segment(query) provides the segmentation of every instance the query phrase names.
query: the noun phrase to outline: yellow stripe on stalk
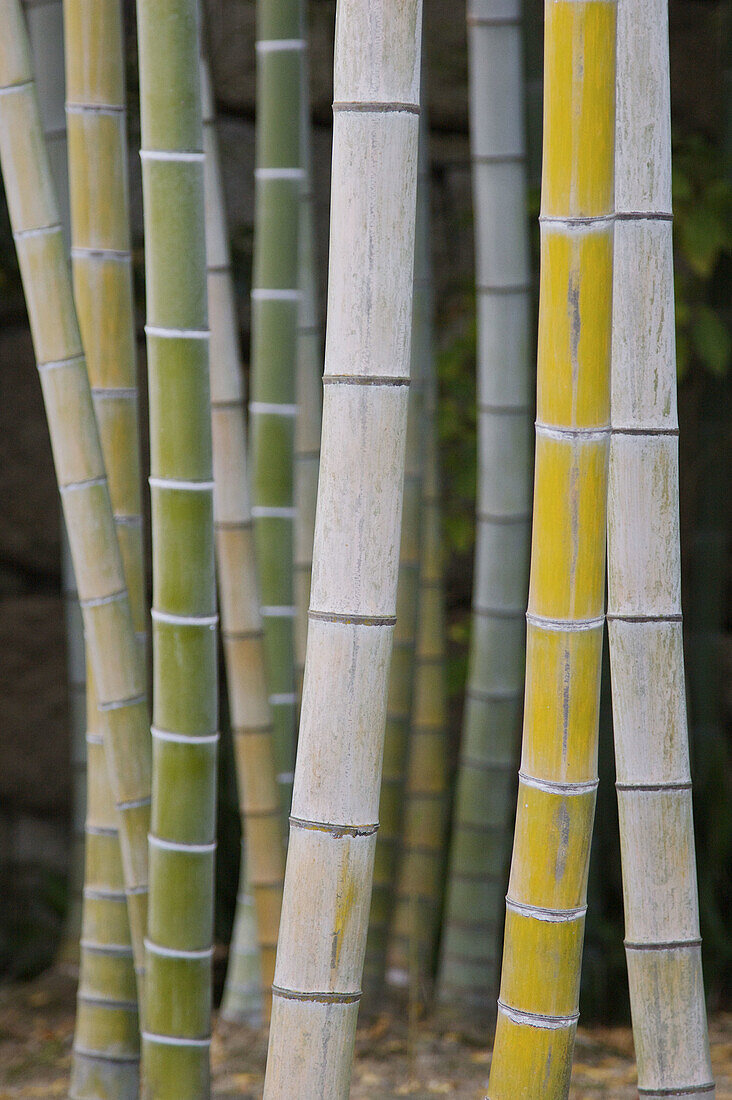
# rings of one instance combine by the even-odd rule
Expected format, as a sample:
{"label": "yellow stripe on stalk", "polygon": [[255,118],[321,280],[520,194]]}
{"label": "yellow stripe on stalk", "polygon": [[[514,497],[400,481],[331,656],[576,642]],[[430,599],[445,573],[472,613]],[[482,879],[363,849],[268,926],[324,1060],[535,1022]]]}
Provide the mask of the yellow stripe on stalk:
{"label": "yellow stripe on stalk", "polygon": [[604,602],[605,534],[610,397],[609,378],[612,283],[615,28],[616,6],[613,0],[546,0],[546,70],[535,495],[527,643],[526,700],[516,829],[507,904],[501,993],[489,1090],[490,1100],[559,1100],[568,1094],[577,1017],[589,855],[597,778],[597,726]]}

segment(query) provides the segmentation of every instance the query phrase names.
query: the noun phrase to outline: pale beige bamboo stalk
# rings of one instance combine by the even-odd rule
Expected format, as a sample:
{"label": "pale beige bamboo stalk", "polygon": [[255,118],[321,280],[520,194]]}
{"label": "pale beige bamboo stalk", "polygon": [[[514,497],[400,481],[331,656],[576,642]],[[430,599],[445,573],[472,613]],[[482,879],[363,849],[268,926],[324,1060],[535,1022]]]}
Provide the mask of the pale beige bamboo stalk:
{"label": "pale beige bamboo stalk", "polygon": [[42,133],[25,28],[18,0],[1,0],[0,11],[0,155],[11,222],[23,282],[59,484],[83,615],[85,635],[97,685],[103,734],[110,754],[110,776],[120,820],[123,864],[136,966],[141,975],[143,968],[143,941],[147,900],[147,835],[150,805],[150,749],[144,673],[136,641],[90,389],[75,311],[63,238]]}
{"label": "pale beige bamboo stalk", "polygon": [[[57,958],[62,965],[78,966],[84,870],[84,830],[86,811],[86,662],[81,613],[66,532],[62,521],[60,530],[62,591],[66,632],[66,654],[69,707],[70,756],[72,783],[72,839],[69,857],[68,905],[62,938]],[[70,239],[67,149],[66,142],[64,55],[62,0],[22,0],[37,80],[39,105],[50,165],[67,246]]]}
{"label": "pale beige bamboo stalk", "polygon": [[[265,1017],[269,1016],[284,872],[284,859],[272,740],[273,726],[266,680],[264,646],[247,475],[244,387],[211,84],[207,61],[201,60],[205,169],[207,278],[209,303],[212,429],[215,490],[214,509],[219,593],[230,712],[233,729],[243,835],[240,891],[236,909],[246,905],[250,889],[255,902]],[[238,912],[230,951],[237,962],[238,978],[227,981],[221,1015],[230,1020],[251,1015],[251,1005],[242,984],[241,965],[251,945],[240,940],[250,926]]]}
{"label": "pale beige bamboo stalk", "polygon": [[680,579],[679,501],[671,202],[671,143],[667,0],[619,0],[615,198],[616,204],[610,471],[608,509],[608,613],[628,970],[640,1097],[712,1096],[715,1090],[711,1070],[702,972],[683,660]]}
{"label": "pale beige bamboo stalk", "polygon": [[395,612],[409,371],[417,156],[421,2],[414,0],[396,5],[386,0],[339,0],[336,21],[330,271],[322,443],[309,625],[300,732],[264,1094],[266,1100],[288,1096],[341,1100],[348,1096],[366,936],[377,819],[389,663]]}

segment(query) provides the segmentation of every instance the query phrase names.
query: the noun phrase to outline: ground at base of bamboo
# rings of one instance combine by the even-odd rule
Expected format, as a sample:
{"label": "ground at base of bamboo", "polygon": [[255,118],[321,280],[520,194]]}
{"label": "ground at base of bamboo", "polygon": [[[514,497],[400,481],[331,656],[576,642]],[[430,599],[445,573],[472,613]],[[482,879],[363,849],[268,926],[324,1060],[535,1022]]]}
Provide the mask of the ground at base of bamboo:
{"label": "ground at base of bamboo", "polygon": [[[430,1016],[409,1029],[407,1008],[394,1003],[384,1015],[359,1027],[351,1100],[386,1100],[406,1096],[421,1100],[444,1095],[456,1100],[483,1100],[490,1067],[486,1034],[476,1026],[465,1028]],[[70,1066],[76,979],[66,973],[52,972],[26,984],[0,987],[0,1100],[66,1096]],[[634,1100],[638,1095],[630,1029],[623,1027],[580,1028],[577,1041],[571,1100]],[[213,1043],[214,1100],[259,1100],[262,1092],[266,1039],[264,1031],[217,1022]],[[718,1100],[732,1099],[732,1013],[722,1013],[710,1019],[710,1035]]]}

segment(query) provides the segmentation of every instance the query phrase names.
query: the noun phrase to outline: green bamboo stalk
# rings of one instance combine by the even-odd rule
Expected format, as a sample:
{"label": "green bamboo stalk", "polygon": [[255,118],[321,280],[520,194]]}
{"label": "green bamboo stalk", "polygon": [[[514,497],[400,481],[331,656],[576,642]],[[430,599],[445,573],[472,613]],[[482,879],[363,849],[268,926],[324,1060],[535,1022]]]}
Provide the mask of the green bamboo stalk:
{"label": "green bamboo stalk", "polygon": [[567,1100],[578,1009],[589,855],[597,780],[597,739],[604,600],[607,475],[610,402],[616,5],[614,0],[547,0],[545,32],[545,99],[535,485],[529,597],[524,731],[514,847],[508,891],[500,998],[488,1093],[491,1100]]}
{"label": "green bamboo stalk", "polygon": [[[308,54],[306,46],[302,59],[301,126],[301,162],[303,174],[300,202],[298,250],[300,300],[297,330],[296,388],[297,413],[295,423],[294,454],[294,491],[295,513],[294,540],[295,647],[295,674],[298,699],[301,699],[307,636],[307,616],[310,594],[315,515],[317,495],[322,413],[322,377],[323,367],[322,336],[317,297],[315,198],[312,165]],[[307,42],[306,0],[302,0],[302,37]]]}
{"label": "green bamboo stalk", "polygon": [[153,787],[150,844],[150,903],[146,947],[148,971],[142,1049],[144,1094],[157,1100],[207,1097],[210,1087],[211,960],[212,956],[218,707],[213,512],[213,489],[204,207],[204,163],[201,104],[199,15],[196,0],[139,0],[138,25],[146,276],[148,375],[150,406],[152,535],[153,545]]}
{"label": "green bamboo stalk", "polygon": [[389,969],[409,978],[411,988],[431,981],[442,904],[444,852],[449,793],[445,664],[445,627],[441,553],[439,464],[436,429],[437,391],[433,346],[433,282],[430,256],[429,137],[423,93],[420,132],[412,344],[412,371],[422,375],[422,409],[420,439],[423,452],[423,475],[421,483],[420,563],[412,716],[406,776],[402,850],[396,890],[396,904],[389,946]]}
{"label": "green bamboo stalk", "polygon": [[[61,575],[66,637],[67,678],[69,703],[70,758],[72,782],[72,835],[69,861],[68,906],[57,960],[62,965],[78,968],[84,870],[84,831],[86,811],[86,662],[81,613],[65,527],[61,520]],[[66,242],[70,241],[69,189],[66,139],[64,55],[62,0],[22,0],[37,80],[37,89],[42,124]]]}
{"label": "green bamboo stalk", "polygon": [[336,21],[330,271],[322,443],[307,652],[300,733],[264,1095],[267,1100],[288,1096],[342,1100],[348,1096],[367,929],[377,821],[390,654],[395,615],[408,394],[416,190],[421,4],[339,0]]}
{"label": "green bamboo stalk", "polygon": [[[134,313],[128,198],[123,14],[117,0],[65,0],[66,86],[74,294],[124,570],[142,660],[145,654],[147,615],[144,569]],[[131,944],[120,880],[121,864],[116,816],[99,732],[92,669],[87,676],[89,816],[77,1019],[70,1094],[80,1100],[138,1095],[139,1025]]]}
{"label": "green bamboo stalk", "polygon": [[472,0],[468,12],[473,182],[475,204],[478,319],[478,425],[479,455],[477,521],[471,642],[438,987],[440,1000],[492,1005],[497,991],[504,903],[514,807],[525,654],[524,612],[527,588],[531,498],[531,286],[526,209],[526,158],[521,1]]}
{"label": "green bamboo stalk", "polygon": [[266,665],[275,735],[275,759],[284,821],[290,811],[295,727],[293,540],[294,515],[293,466],[296,405],[295,367],[300,296],[298,285],[298,228],[303,174],[301,166],[301,77],[303,42],[299,0],[257,0],[257,111],[255,169],[255,204],[250,413],[252,509],[264,624]]}
{"label": "green bamboo stalk", "polygon": [[100,720],[119,823],[126,893],[138,981],[144,972],[143,940],[147,903],[147,837],[150,807],[150,754],[144,671],[134,631],[92,399],[75,311],[64,242],[43,138],[25,28],[18,0],[1,0],[0,11],[0,158],[29,317],[84,622],[84,631],[98,692]]}
{"label": "green bamboo stalk", "polygon": [[204,58],[201,63],[205,166],[206,230],[208,298],[211,335],[211,392],[214,475],[214,515],[218,577],[229,704],[233,730],[243,837],[239,892],[221,1015],[228,1020],[251,1019],[258,1001],[269,1019],[284,870],[279,801],[275,777],[271,713],[267,691],[264,646],[248,487],[243,374],[240,360],[238,330],[210,74]]}
{"label": "green bamboo stalk", "polygon": [[671,138],[667,0],[619,0],[615,199],[616,205],[610,469],[608,511],[608,614],[628,973],[640,1095],[647,1097],[713,1095],[702,972],[684,676],[681,614],[678,467],[671,205]]}

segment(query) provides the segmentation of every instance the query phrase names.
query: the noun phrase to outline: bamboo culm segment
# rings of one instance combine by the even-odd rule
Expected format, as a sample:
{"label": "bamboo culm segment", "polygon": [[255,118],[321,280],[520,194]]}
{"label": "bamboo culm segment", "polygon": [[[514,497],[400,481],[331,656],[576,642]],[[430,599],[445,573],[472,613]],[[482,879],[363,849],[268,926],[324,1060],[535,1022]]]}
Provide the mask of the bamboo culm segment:
{"label": "bamboo culm segment", "polygon": [[597,780],[597,732],[604,593],[612,280],[615,50],[616,8],[612,0],[546,0],[544,155],[543,159],[536,455],[523,740],[515,837],[508,890],[500,999],[488,1094],[491,1100],[560,1100],[568,1095],[576,1024],[586,902],[587,874]]}
{"label": "bamboo culm segment", "polygon": [[[72,773],[72,838],[69,865],[69,901],[58,957],[59,963],[78,967],[82,911],[82,895],[84,875],[84,835],[86,811],[86,662],[81,612],[66,531],[61,521],[61,569],[66,641],[67,680],[69,704],[70,759]],[[58,206],[67,243],[69,238],[69,213],[67,139],[64,106],[65,100],[64,53],[62,0],[39,4],[25,1],[23,5],[33,62],[41,119]]]}
{"label": "bamboo culm segment", "polygon": [[[272,717],[267,688],[264,646],[248,484],[243,380],[238,341],[238,330],[210,76],[206,60],[201,63],[204,131],[207,271],[210,328],[211,404],[214,473],[214,519],[224,655],[233,732],[243,836],[239,894],[221,1015],[230,1020],[252,1017],[252,978],[261,965],[261,980],[256,981],[257,1000],[263,997],[264,1015],[269,1018],[284,870],[280,808],[275,776]],[[254,930],[255,939],[244,938]]]}
{"label": "bamboo culm segment", "polygon": [[4,0],[0,6],[0,158],[45,406],[84,623],[84,630],[99,701],[101,727],[119,822],[122,857],[136,967],[141,974],[144,967],[143,941],[147,903],[147,836],[150,808],[150,753],[144,670],[136,640],[93,405],[75,310],[64,242],[44,146],[24,24],[17,0]]}
{"label": "bamboo culm segment", "polygon": [[[130,242],[122,11],[117,0],[94,0],[92,8],[75,0],[64,3],[72,261],[74,291],[125,577],[130,597],[133,622],[144,661],[147,615],[144,570],[134,315]],[[89,804],[97,803],[96,815],[105,831],[102,842],[94,831],[98,823],[91,815],[88,844],[96,849],[86,866],[92,881],[85,884],[79,1001],[74,1047],[72,1094],[80,1100],[138,1095],[139,1024],[134,995],[130,999],[127,950],[117,955],[110,954],[109,929],[122,929],[118,885],[120,857],[115,847],[116,818],[105,768],[104,748],[97,747],[97,709],[91,669],[88,675],[89,757],[88,770]],[[126,1045],[120,1057],[118,1031],[107,1022],[119,1018],[124,1022]],[[87,19],[95,31],[85,34]]]}
{"label": "bamboo culm segment", "polygon": [[317,495],[322,414],[322,380],[323,364],[322,337],[317,290],[315,199],[312,164],[309,80],[305,2],[301,0],[301,35],[306,44],[302,57],[301,126],[301,152],[302,182],[300,195],[298,253],[300,298],[297,329],[296,381],[296,413],[294,447],[294,489],[295,523],[294,532],[295,656],[296,690],[301,700],[307,633],[307,614],[309,606],[315,514]]}
{"label": "bamboo culm segment", "polygon": [[502,924],[515,796],[525,658],[525,611],[528,582],[531,500],[531,296],[526,197],[526,153],[521,0],[472,0],[468,7],[468,28],[473,189],[476,214],[476,275],[478,338],[477,408],[479,457],[474,590],[469,664],[453,825],[438,990],[442,1001],[493,1005],[498,987]]}
{"label": "bamboo culm segment", "polygon": [[640,1093],[645,1097],[713,1095],[701,959],[681,624],[678,461],[671,206],[671,143],[667,5],[665,0],[619,0],[615,194],[616,206],[610,467],[608,509],[608,609],[618,799],[625,906],[626,949]]}
{"label": "bamboo culm segment", "polygon": [[408,393],[417,158],[421,5],[340,1],[336,17],[334,142],[328,316],[322,441],[310,614],[299,743],[264,1095],[268,1100],[292,1094],[342,1100],[348,1096],[365,946],[376,833],[390,652],[395,612]]}
{"label": "bamboo culm segment", "polygon": [[218,701],[213,516],[213,478],[209,381],[199,18],[196,0],[139,0],[138,17],[147,311],[147,335],[150,412],[153,567],[153,795],[150,840],[150,903],[146,946],[148,970],[142,1050],[143,1094],[158,1100],[208,1097],[210,1086],[209,1064]]}
{"label": "bamboo culm segment", "polygon": [[299,0],[257,0],[257,100],[250,413],[252,511],[264,626],[266,666],[274,724],[276,769],[284,822],[291,806],[296,704],[294,669],[294,622],[293,553],[294,511],[293,468],[296,407],[295,367],[300,296],[298,277],[298,230],[302,182],[300,97],[303,47]]}
{"label": "bamboo culm segment", "polygon": [[412,373],[421,379],[420,439],[423,452],[420,510],[420,561],[412,710],[406,773],[402,849],[396,889],[396,904],[390,936],[389,967],[403,975],[416,967],[416,976],[425,986],[431,978],[442,903],[445,830],[449,787],[445,666],[445,628],[441,550],[439,494],[440,488],[437,443],[437,385],[433,348],[433,283],[430,257],[429,136],[424,100],[425,73],[423,69],[418,180],[412,344]]}

